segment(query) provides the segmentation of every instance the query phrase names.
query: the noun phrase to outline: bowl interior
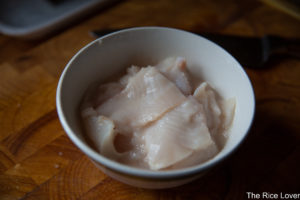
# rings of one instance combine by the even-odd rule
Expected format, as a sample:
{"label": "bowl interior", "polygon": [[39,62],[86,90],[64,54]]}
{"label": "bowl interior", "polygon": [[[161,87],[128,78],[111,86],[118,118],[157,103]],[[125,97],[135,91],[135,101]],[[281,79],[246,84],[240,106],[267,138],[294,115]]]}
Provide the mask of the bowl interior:
{"label": "bowl interior", "polygon": [[[124,167],[124,165],[109,161],[89,148],[84,139],[78,115],[79,106],[85,91],[90,85],[96,81],[105,81],[114,74],[116,74],[133,64],[140,66],[152,65],[167,57],[174,56],[180,56],[186,58],[189,70],[195,75],[211,84],[223,98],[236,97],[236,108],[234,120],[230,130],[228,140],[222,151],[215,157],[202,166],[209,166],[227,155],[238,146],[245,136],[251,124],[254,113],[254,96],[251,84],[246,74],[237,61],[223,49],[217,45],[204,38],[185,31],[167,28],[148,27],[123,30],[106,36],[94,41],[79,51],[71,60],[65,69],[62,75],[58,86],[57,95],[57,107],[60,119],[64,128],[69,136],[77,146],[93,159],[117,170]],[[136,169],[134,173],[138,171],[142,174],[144,173]],[[193,168],[200,168],[201,166],[197,166]]]}

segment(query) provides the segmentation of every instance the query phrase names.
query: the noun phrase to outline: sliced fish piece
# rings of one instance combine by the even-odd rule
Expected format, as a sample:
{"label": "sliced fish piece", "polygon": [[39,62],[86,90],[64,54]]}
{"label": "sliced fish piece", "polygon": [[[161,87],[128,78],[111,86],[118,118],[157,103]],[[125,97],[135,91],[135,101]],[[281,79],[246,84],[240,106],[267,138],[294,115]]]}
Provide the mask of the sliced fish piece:
{"label": "sliced fish piece", "polygon": [[215,142],[214,143],[210,143],[206,148],[197,150],[192,153],[191,155],[184,159],[176,163],[167,169],[180,169],[193,166],[199,164],[200,164],[213,158],[219,151],[219,149]]}
{"label": "sliced fish piece", "polygon": [[206,150],[212,147],[216,148],[216,146],[210,135],[209,131],[206,125],[206,119],[203,107],[194,97],[190,96],[182,104],[167,113],[161,118],[145,129],[143,133],[145,137],[145,145],[146,159],[151,170],[157,170],[169,167],[185,159],[195,151],[199,152],[197,160],[207,159]]}
{"label": "sliced fish piece", "polygon": [[115,129],[115,126],[112,120],[111,120],[106,117],[102,116],[98,116],[96,111],[93,108],[89,107],[91,108],[87,108],[82,111],[82,115],[87,133],[87,134],[90,139],[94,144],[97,149],[103,156],[114,159],[114,160],[118,159],[123,155],[116,151],[114,144],[114,140],[117,134],[114,129]]}
{"label": "sliced fish piece", "polygon": [[149,123],[156,120],[166,112],[182,103],[186,98],[175,85],[164,76],[154,67],[147,67],[141,69],[137,74],[130,78],[126,87],[122,92],[109,99],[97,108],[98,114],[108,117],[114,121],[119,132],[125,134],[132,133],[134,129],[144,126]]}
{"label": "sliced fish piece", "polygon": [[207,120],[207,125],[213,136],[215,136],[219,129],[221,124],[221,117],[222,111],[219,104],[217,100],[217,97],[214,91],[209,86],[207,82],[203,82],[198,86],[194,92],[193,96],[203,105],[205,113]]}
{"label": "sliced fish piece", "polygon": [[100,105],[107,100],[111,98],[122,91],[124,88],[125,87],[121,84],[117,82],[113,82],[111,83],[103,84],[98,87],[96,93],[97,94],[94,105],[96,106]]}
{"label": "sliced fish piece", "polygon": [[175,83],[178,88],[186,95],[190,95],[192,92],[192,87],[190,83],[185,59],[181,57],[171,57],[164,60],[157,65],[157,67],[161,72],[164,75],[170,80]]}
{"label": "sliced fish piece", "polygon": [[222,126],[223,124],[223,129],[226,130],[230,127],[233,121],[235,112],[236,104],[236,99],[234,98],[229,98],[231,99],[222,100],[221,103],[222,113],[223,121]]}
{"label": "sliced fish piece", "polygon": [[125,87],[128,83],[130,78],[137,74],[140,70],[141,68],[137,66],[133,66],[135,65],[132,66],[127,69],[127,74],[120,79],[120,83]]}

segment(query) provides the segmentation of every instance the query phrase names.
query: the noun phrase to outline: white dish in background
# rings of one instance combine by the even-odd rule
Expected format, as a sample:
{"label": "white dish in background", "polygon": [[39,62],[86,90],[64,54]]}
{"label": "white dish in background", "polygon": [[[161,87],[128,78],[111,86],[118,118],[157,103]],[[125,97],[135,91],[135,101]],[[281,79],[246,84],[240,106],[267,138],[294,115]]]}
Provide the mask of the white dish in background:
{"label": "white dish in background", "polygon": [[107,3],[111,3],[116,0],[24,0],[26,1],[18,0],[0,0],[0,33],[16,37],[20,37],[30,39],[35,39],[40,38],[50,33],[70,24],[70,23],[83,17],[94,12],[101,7],[105,6]]}
{"label": "white dish in background", "polygon": [[[173,187],[187,183],[201,176],[207,171],[227,157],[239,146],[246,136],[250,128],[254,116],[255,104],[254,93],[249,79],[245,72],[238,62],[228,53],[223,49],[214,43],[200,36],[184,31],[170,28],[154,27],[141,27],[135,28],[127,29],[110,34],[94,41],[83,48],[70,60],[62,74],[57,87],[57,109],[59,117],[63,127],[70,138],[85,154],[91,158],[94,162],[103,172],[120,181],[137,187],[152,188],[164,188]],[[210,83],[224,99],[236,97],[236,108],[234,120],[229,132],[229,137],[227,142],[223,149],[212,159],[202,164],[184,169],[164,171],[154,171],[139,169],[127,166],[105,158],[89,146],[85,139],[80,123],[79,114],[79,106],[86,90],[95,81],[104,81],[108,78],[133,64],[139,66],[152,65],[170,56],[181,56],[186,58],[189,70],[196,76]]]}

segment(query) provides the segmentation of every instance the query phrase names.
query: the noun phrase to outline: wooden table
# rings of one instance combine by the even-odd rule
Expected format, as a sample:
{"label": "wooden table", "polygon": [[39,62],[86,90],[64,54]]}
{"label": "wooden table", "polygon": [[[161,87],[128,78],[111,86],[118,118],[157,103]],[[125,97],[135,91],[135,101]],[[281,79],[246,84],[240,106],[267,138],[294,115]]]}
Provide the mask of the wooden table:
{"label": "wooden table", "polygon": [[48,38],[38,41],[25,41],[0,35],[0,199],[126,199],[247,199],[247,191],[262,195],[262,192],[278,193],[299,193],[300,189],[300,60],[288,58],[272,61],[269,68],[258,70],[246,69],[255,89],[257,107],[255,121],[246,141],[231,158],[203,178],[178,188],[163,190],[150,190],[135,188],[115,181],[101,172],[73,145],[64,132],[57,117],[55,102],[55,95],[58,78],[69,59],[81,48],[94,39],[88,34],[90,30],[154,25],[174,27],[192,31],[199,31],[252,36],[261,36],[265,34],[273,34],[286,37],[300,37],[300,21],[257,1],[219,0],[210,1],[200,0],[162,0],[158,1],[138,0],[126,0],[102,10],[92,17],[79,22],[75,25]]}

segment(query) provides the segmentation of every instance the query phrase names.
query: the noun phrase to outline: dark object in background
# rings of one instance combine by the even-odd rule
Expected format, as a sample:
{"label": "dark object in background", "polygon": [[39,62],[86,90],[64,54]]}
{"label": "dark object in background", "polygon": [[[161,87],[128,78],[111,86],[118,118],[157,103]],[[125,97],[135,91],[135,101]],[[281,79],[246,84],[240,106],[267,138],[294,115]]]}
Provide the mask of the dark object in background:
{"label": "dark object in background", "polygon": [[94,12],[103,7],[116,1],[117,0],[0,0],[0,33],[16,37],[31,39],[39,39],[60,29],[67,26],[80,19]]}
{"label": "dark object in background", "polygon": [[286,13],[287,14],[291,16],[296,18],[296,19],[300,20],[300,1],[298,0],[262,0],[260,1],[279,10]]}
{"label": "dark object in background", "polygon": [[267,35],[263,37],[250,37],[227,35],[205,34],[199,34],[208,39],[215,42],[221,46],[229,52],[244,66],[254,68],[260,68],[264,67],[271,57],[282,56],[288,56],[300,59],[300,39],[288,39],[276,36]]}
{"label": "dark object in background", "polygon": [[[300,59],[300,39],[288,39],[275,36],[253,37],[226,35],[206,33],[194,33],[204,37],[218,44],[225,49],[230,53],[240,62],[242,66],[253,68],[261,68],[265,67],[267,62],[269,61],[270,57],[283,56],[290,56],[295,58]],[[118,30],[97,30],[90,33],[95,37],[100,37],[106,34],[111,33]]]}

